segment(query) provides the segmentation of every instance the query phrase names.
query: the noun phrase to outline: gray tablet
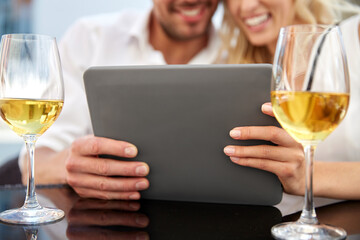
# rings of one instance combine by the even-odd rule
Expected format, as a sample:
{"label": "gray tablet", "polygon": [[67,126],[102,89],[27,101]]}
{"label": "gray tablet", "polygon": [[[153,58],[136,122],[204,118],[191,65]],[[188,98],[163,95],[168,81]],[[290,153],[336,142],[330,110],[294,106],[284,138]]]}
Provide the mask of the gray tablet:
{"label": "gray tablet", "polygon": [[94,67],[87,70],[84,75],[84,81],[91,118],[95,135],[131,142],[138,147],[139,153],[135,160],[147,162],[150,167],[150,188],[142,193],[143,198],[151,199],[241,204],[272,205],[279,203],[282,196],[282,188],[278,179],[274,174],[260,170],[236,165],[223,152],[223,148],[228,144],[249,145],[270,143],[252,140],[246,141],[235,141],[228,135],[231,129],[238,126],[277,125],[276,120],[261,113],[261,105],[270,100],[270,85],[272,66],[267,64],[253,64],[251,65],[178,65],[144,66]]}

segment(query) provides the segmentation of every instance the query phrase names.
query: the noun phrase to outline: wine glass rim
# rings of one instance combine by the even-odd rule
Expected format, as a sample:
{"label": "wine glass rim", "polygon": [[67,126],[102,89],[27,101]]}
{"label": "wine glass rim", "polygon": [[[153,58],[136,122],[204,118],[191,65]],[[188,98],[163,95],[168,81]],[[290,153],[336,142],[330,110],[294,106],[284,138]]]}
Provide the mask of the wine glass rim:
{"label": "wine glass rim", "polygon": [[39,40],[37,39],[52,40],[50,41],[56,40],[56,38],[48,35],[39,34],[31,33],[13,33],[11,34],[5,34],[1,37],[4,39],[7,38],[18,40]]}
{"label": "wine glass rim", "polygon": [[285,32],[302,33],[321,33],[328,29],[338,29],[339,27],[338,25],[332,24],[294,24],[296,25],[291,25],[285,26],[281,28],[281,32]]}

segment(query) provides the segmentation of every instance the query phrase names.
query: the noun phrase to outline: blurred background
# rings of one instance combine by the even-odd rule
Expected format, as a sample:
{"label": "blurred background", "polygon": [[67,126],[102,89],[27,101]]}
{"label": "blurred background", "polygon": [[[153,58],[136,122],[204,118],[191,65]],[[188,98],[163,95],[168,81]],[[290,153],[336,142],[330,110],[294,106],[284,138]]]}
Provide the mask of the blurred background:
{"label": "blurred background", "polygon": [[[152,6],[152,0],[133,0],[129,1],[121,0],[0,0],[0,35],[11,33],[33,33],[49,35],[56,37],[59,41],[66,30],[76,19],[83,16],[111,12],[116,12],[125,9],[137,9],[140,11],[144,11]],[[7,160],[16,157],[23,143],[22,139],[9,129],[2,119],[0,119],[0,166]],[[214,17],[214,21],[217,26],[220,26],[222,15],[222,7],[220,7]]]}
{"label": "blurred background", "polygon": [[[67,28],[78,18],[87,15],[119,11],[126,9],[136,9],[143,11],[152,6],[152,0],[133,0],[129,1],[121,0],[0,0],[0,35],[11,33],[33,33],[50,35],[56,37],[59,41]],[[0,118],[0,166],[7,160],[16,157],[22,145],[22,139],[9,129],[7,125]],[[216,26],[220,27],[223,12],[223,8],[220,6],[213,19]],[[348,0],[359,4],[360,0]]]}

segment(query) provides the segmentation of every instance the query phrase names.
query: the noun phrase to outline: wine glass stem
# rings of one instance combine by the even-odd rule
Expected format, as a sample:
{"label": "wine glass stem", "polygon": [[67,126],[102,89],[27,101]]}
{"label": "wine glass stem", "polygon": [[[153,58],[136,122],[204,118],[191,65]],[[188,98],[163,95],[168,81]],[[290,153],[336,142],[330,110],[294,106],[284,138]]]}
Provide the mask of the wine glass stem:
{"label": "wine glass stem", "polygon": [[37,135],[24,135],[23,138],[24,138],[28,154],[28,174],[27,189],[25,202],[23,206],[25,208],[40,208],[40,206],[37,200],[36,194],[35,191],[35,180],[34,175],[35,171],[34,164],[35,143],[37,139]]}
{"label": "wine glass stem", "polygon": [[302,223],[313,224],[317,224],[318,222],[314,206],[313,197],[313,162],[314,154],[316,147],[316,145],[309,144],[302,146],[304,147],[305,159],[306,163],[305,176],[305,198],[303,210],[299,220],[298,221]]}
{"label": "wine glass stem", "polygon": [[26,239],[31,240],[36,240],[37,238],[38,232],[38,228],[36,227],[25,227],[24,229],[26,237]]}

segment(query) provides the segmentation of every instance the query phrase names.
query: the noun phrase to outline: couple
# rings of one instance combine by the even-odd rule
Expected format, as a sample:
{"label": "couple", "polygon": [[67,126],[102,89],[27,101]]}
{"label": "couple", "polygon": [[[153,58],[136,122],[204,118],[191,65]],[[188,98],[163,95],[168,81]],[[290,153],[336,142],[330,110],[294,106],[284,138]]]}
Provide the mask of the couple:
{"label": "couple", "polygon": [[[110,14],[81,19],[68,30],[61,41],[59,47],[63,66],[66,100],[63,110],[58,120],[38,141],[36,156],[36,183],[68,183],[80,196],[90,198],[136,200],[140,198],[140,191],[149,188],[149,183],[146,177],[150,170],[146,163],[136,161],[137,149],[133,144],[115,140],[91,136],[92,130],[82,78],[84,72],[89,66],[103,65],[188,64],[232,63],[272,63],[278,34],[281,27],[294,24],[309,23],[331,24],[341,19],[346,10],[359,13],[358,8],[347,3],[343,0],[312,1],[294,0],[223,0],[225,11],[222,29],[218,33],[210,22],[220,0],[153,0],[153,7],[146,15],[128,11],[115,14]],[[343,199],[360,199],[360,190],[357,186],[360,181],[360,162],[356,162],[360,155],[359,135],[360,137],[358,106],[360,101],[358,92],[352,91],[350,107],[347,117],[339,128],[317,149],[314,177],[315,184],[314,191],[315,196]],[[304,195],[304,156],[302,146],[296,142],[281,128],[266,126],[233,128],[229,134],[235,139],[261,139],[271,141],[277,146],[227,146],[223,152],[236,164],[258,168],[275,173],[283,184],[285,193],[293,195]],[[360,16],[355,16],[341,24],[349,60],[352,89],[359,89],[360,71],[353,58],[360,55],[359,38],[359,30]],[[281,204],[283,212],[289,213],[302,209],[303,197],[285,196]],[[109,159],[96,158],[99,154],[113,155],[136,159],[128,162]],[[26,155],[24,151],[20,155],[19,162],[23,177],[23,182],[26,182]],[[271,105],[265,103],[261,108],[265,114],[272,115]]]}

